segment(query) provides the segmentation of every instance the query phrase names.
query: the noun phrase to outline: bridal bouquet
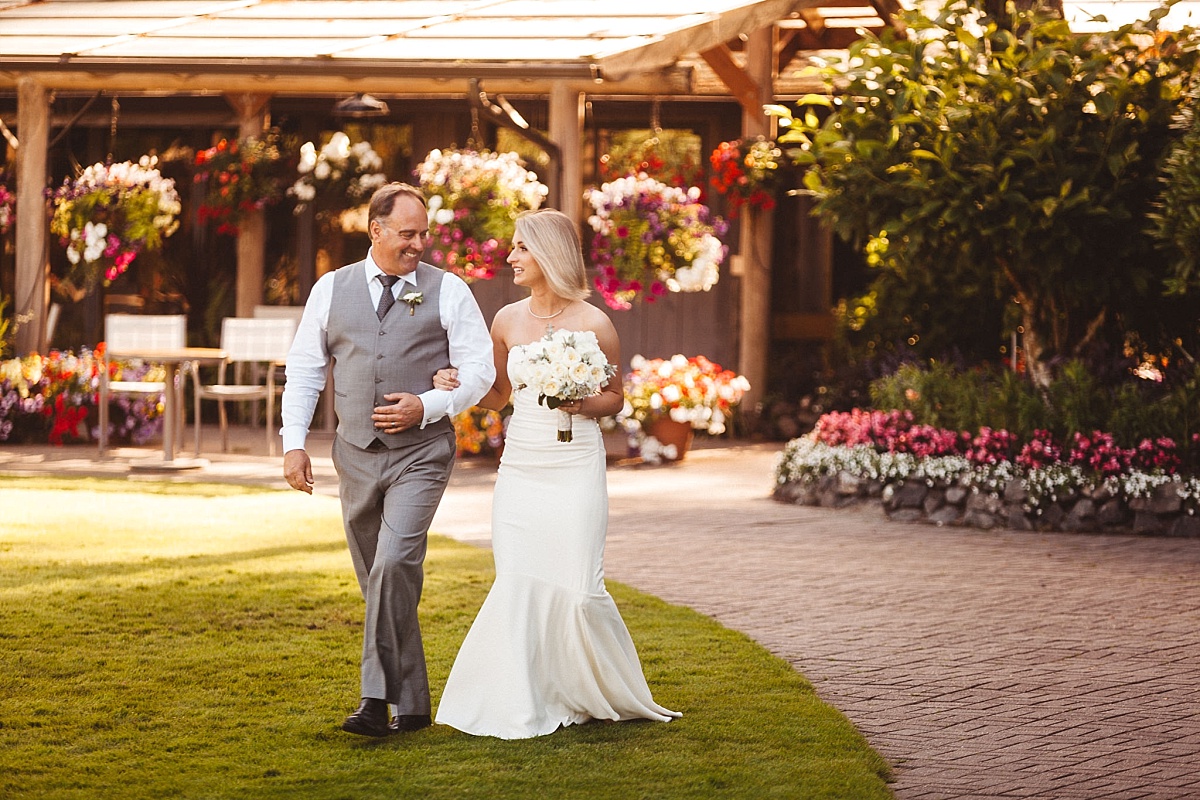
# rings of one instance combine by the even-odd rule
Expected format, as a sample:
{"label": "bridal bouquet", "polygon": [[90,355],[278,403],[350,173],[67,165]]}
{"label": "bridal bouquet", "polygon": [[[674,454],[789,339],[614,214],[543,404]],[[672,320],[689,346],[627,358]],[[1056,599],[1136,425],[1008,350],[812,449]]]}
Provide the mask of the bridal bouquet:
{"label": "bridal bouquet", "polygon": [[[590,331],[572,331],[560,329],[548,332],[542,339],[520,347],[520,356],[515,365],[513,377],[517,389],[529,388],[538,392],[538,403],[555,410],[564,402],[579,400],[595,394],[616,372],[616,366],[608,363],[594,333]],[[569,413],[559,410],[557,441],[572,442],[572,419]]]}

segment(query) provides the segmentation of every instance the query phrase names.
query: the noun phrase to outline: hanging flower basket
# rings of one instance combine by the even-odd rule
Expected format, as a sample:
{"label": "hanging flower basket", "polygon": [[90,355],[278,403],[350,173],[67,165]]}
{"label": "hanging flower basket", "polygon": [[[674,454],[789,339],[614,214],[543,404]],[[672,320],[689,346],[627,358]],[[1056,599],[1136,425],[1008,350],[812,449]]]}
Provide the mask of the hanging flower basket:
{"label": "hanging flower basket", "polygon": [[538,180],[536,174],[526,169],[517,153],[497,153],[486,150],[456,149],[432,150],[416,170],[417,181],[429,199],[430,221],[430,241],[426,254],[431,263],[455,273],[468,281],[491,279],[508,254],[516,216],[522,211],[539,209],[548,194],[548,188]]}
{"label": "hanging flower basket", "polygon": [[387,177],[382,172],[382,161],[369,142],[363,141],[353,144],[345,133],[337,131],[319,151],[312,141],[301,146],[298,167],[299,177],[288,190],[288,194],[296,199],[295,213],[300,214],[312,203],[320,212],[338,212],[367,201],[377,189],[387,183]]}
{"label": "hanging flower basket", "polygon": [[281,173],[282,158],[276,134],[262,140],[252,137],[231,142],[223,139],[215,146],[198,152],[195,157],[195,182],[206,184],[206,192],[197,212],[202,222],[215,221],[217,234],[237,236],[241,221],[247,213],[265,208],[278,202],[285,195],[285,180]]}
{"label": "hanging flower basket", "polygon": [[710,181],[713,189],[728,200],[730,217],[736,216],[742,206],[769,210],[775,207],[775,192],[780,182],[782,150],[772,141],[760,138],[752,140],[739,139],[720,143],[710,156],[713,172]]}
{"label": "hanging flower basket", "polygon": [[78,178],[67,181],[51,195],[55,209],[51,222],[51,232],[58,236],[71,265],[70,280],[90,292],[102,282],[107,285],[125,272],[141,252],[156,250],[178,227],[177,217],[181,207],[173,179],[165,179],[156,168],[157,158],[144,156],[137,163],[95,164],[86,168]]}
{"label": "hanging flower basket", "polygon": [[594,284],[611,308],[625,310],[641,297],[650,303],[667,291],[709,291],[719,278],[718,267],[728,251],[719,239],[726,231],[725,221],[713,217],[708,207],[700,202],[701,191],[697,186],[685,189],[669,186],[640,173],[606,183],[585,193],[585,199],[594,211],[587,221],[594,231],[590,251],[591,262],[598,271]]}
{"label": "hanging flower basket", "polygon": [[0,168],[0,236],[7,234],[15,225],[16,196],[8,184],[6,171]]}

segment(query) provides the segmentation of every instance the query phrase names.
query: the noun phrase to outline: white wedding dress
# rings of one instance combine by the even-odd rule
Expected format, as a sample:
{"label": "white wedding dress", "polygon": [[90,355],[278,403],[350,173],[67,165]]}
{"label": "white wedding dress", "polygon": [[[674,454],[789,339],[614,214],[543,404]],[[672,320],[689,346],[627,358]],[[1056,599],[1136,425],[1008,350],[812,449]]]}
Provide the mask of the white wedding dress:
{"label": "white wedding dress", "polygon": [[645,719],[667,721],[681,715],[654,703],[632,640],[604,583],[602,564],[608,513],[604,445],[596,421],[575,416],[572,442],[557,442],[556,412],[538,404],[536,393],[526,390],[517,392],[495,487],[492,520],[492,534],[496,579],[457,656],[440,701],[436,721],[471,734],[515,739],[546,735],[563,726],[597,720]]}

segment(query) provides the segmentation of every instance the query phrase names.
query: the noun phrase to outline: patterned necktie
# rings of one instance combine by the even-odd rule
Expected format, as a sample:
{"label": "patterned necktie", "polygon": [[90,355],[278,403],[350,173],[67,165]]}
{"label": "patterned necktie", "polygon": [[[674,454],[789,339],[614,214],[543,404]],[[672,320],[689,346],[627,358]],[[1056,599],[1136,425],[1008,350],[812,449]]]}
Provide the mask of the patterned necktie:
{"label": "patterned necktie", "polygon": [[400,280],[399,276],[384,274],[378,276],[384,287],[379,302],[377,310],[377,315],[380,321],[382,321],[391,307],[395,304],[395,299],[392,288],[396,282]]}

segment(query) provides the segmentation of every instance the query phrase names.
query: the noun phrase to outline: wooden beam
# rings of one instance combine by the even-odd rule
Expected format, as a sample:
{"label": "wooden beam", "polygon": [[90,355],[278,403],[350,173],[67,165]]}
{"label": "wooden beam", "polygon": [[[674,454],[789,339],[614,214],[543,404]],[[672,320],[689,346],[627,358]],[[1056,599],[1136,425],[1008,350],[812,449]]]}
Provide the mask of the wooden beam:
{"label": "wooden beam", "polygon": [[582,221],[583,171],[582,145],[585,125],[585,95],[560,82],[551,87],[548,106],[548,122],[550,138],[559,146],[557,168],[559,193],[557,208],[578,223]]}
{"label": "wooden beam", "polygon": [[781,73],[791,62],[804,47],[802,34],[804,29],[791,29],[786,31],[780,31],[780,40],[776,47],[775,57],[776,61],[775,69],[776,73]]}
{"label": "wooden beam", "polygon": [[[774,216],[772,211],[745,207],[740,242],[742,273],[740,280],[740,313],[739,370],[752,385],[743,399],[744,407],[754,410],[767,391],[770,342],[772,245]],[[746,74],[758,92],[750,105],[743,102],[742,136],[749,139],[758,136],[775,138],[775,118],[764,114],[763,105],[773,101],[773,83],[775,62],[774,25],[768,25],[749,34],[746,40]]]}
{"label": "wooden beam", "polygon": [[47,202],[42,192],[48,183],[49,93],[46,87],[32,78],[22,78],[18,83],[17,151],[16,262],[14,309],[15,329],[15,353],[19,356],[46,351],[48,301],[49,297],[49,264],[47,254]]}
{"label": "wooden beam", "polygon": [[[239,93],[225,93],[224,98],[235,112],[242,127],[240,135],[244,137],[250,135],[258,136],[266,125],[262,124],[266,118],[265,109],[272,96],[268,93],[262,93],[241,92]],[[260,126],[255,130],[255,124]]]}
{"label": "wooden beam", "polygon": [[728,45],[722,44],[699,54],[739,102],[746,113],[756,112],[762,114],[762,91],[760,85],[738,65]]}
{"label": "wooden beam", "polygon": [[903,10],[902,6],[898,0],[870,0],[870,4],[876,11],[885,24],[893,28],[902,35],[906,33],[906,27],[899,17]]}
{"label": "wooden beam", "polygon": [[[240,317],[252,317],[255,306],[262,304],[264,295],[265,255],[266,234],[265,217],[263,210],[253,210],[245,213],[240,223],[236,245],[237,267],[235,314]],[[272,95],[264,93],[234,93],[225,95],[226,100],[238,115],[239,138],[260,137],[269,124],[268,103]]]}
{"label": "wooden beam", "polygon": [[830,341],[835,334],[835,319],[829,312],[823,313],[786,313],[776,315],[772,323],[772,335],[775,340],[811,341]]}

